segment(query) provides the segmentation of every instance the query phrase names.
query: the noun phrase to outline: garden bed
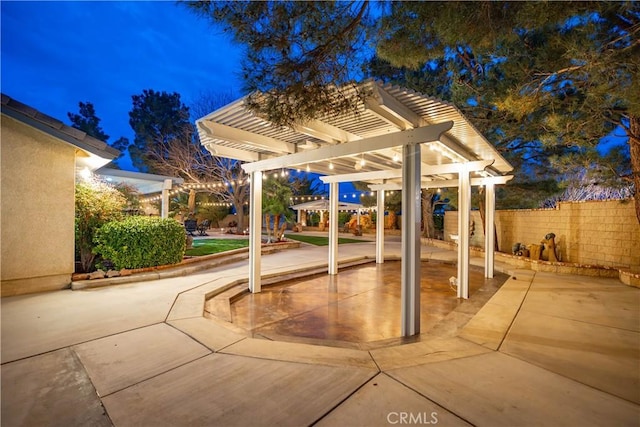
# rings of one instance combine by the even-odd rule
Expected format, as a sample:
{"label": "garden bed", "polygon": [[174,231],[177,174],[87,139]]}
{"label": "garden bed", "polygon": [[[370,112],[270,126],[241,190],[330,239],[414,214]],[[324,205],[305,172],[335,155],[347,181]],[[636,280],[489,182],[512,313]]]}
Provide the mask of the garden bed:
{"label": "garden bed", "polygon": [[[116,284],[130,283],[134,282],[187,275],[194,272],[245,259],[249,257],[249,248],[246,247],[208,255],[200,256],[186,256],[180,263],[119,271],[120,275],[116,276],[90,280],[89,277],[90,273],[79,273],[72,275],[71,289],[79,289]],[[286,249],[299,247],[301,242],[278,242],[280,243],[262,244],[262,254],[267,254]]]}
{"label": "garden bed", "polygon": [[[630,272],[626,269],[615,267],[590,264],[580,264],[568,262],[553,262],[542,260],[533,260],[527,257],[514,255],[500,252],[495,252],[495,260],[511,265],[518,268],[527,269],[535,271],[556,273],[561,274],[571,274],[595,277],[602,277],[617,278],[626,285],[640,287],[640,274]],[[423,243],[438,247],[455,250],[457,245],[455,243],[432,239],[423,239]],[[470,247],[471,256],[484,257],[484,249],[477,247]]]}

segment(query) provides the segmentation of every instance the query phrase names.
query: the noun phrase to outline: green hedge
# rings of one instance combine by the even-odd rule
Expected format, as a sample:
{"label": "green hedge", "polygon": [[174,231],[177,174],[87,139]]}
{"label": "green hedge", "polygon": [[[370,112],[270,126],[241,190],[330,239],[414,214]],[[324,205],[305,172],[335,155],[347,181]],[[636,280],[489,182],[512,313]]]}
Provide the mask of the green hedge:
{"label": "green hedge", "polygon": [[102,226],[98,231],[94,239],[95,246],[94,251],[104,259],[110,261],[116,269],[126,268],[131,269],[178,263],[182,261],[185,249],[186,236],[184,228],[181,224],[172,219],[164,219],[153,217],[132,216],[120,221],[112,221]]}

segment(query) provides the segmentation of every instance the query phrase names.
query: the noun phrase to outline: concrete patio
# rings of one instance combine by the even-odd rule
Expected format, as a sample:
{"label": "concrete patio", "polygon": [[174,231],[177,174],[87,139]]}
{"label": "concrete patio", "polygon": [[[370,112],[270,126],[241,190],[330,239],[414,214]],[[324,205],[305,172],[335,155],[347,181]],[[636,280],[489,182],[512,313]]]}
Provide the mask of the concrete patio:
{"label": "concrete patio", "polygon": [[[1,299],[2,319],[2,426],[83,426],[90,425],[219,426],[276,425],[370,426],[398,424],[476,425],[481,426],[548,425],[559,426],[592,425],[638,426],[640,421],[640,289],[626,286],[617,280],[535,272],[496,266],[510,277],[485,305],[471,313],[453,312],[455,329],[436,329],[399,345],[369,349],[334,347],[257,339],[223,321],[203,318],[205,299],[248,278],[247,260],[185,276],[79,291],[69,290]],[[327,247],[302,246],[262,257],[264,283],[327,267]],[[339,246],[339,258],[342,265],[376,255],[373,242]],[[455,260],[453,251],[422,246],[422,259]],[[400,255],[400,243],[391,239],[385,243],[385,255],[392,258]],[[482,266],[483,259],[473,258],[471,263]]]}

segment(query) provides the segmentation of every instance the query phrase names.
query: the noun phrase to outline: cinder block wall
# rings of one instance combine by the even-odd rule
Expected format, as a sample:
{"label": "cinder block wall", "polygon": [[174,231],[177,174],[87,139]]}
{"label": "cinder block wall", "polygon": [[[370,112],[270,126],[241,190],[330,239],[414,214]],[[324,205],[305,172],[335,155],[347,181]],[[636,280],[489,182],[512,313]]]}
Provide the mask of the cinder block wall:
{"label": "cinder block wall", "polygon": [[[577,263],[627,268],[633,271],[640,271],[640,225],[636,218],[633,200],[605,201],[571,202],[560,203],[556,209],[507,210],[496,211],[496,225],[500,252],[510,253],[514,243],[531,244],[540,242],[547,233],[553,232],[556,236],[557,247],[562,261]],[[472,246],[484,247],[484,234],[479,212],[474,210],[471,215],[475,230],[470,242]],[[449,211],[445,213],[445,240],[450,240],[450,234],[457,234],[457,212]]]}

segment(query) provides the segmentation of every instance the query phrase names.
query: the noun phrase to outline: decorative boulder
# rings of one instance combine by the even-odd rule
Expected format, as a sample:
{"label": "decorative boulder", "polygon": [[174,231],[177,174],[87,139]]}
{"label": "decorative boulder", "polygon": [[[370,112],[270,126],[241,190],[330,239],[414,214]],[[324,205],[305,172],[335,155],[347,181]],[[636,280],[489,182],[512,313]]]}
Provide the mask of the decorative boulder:
{"label": "decorative boulder", "polygon": [[89,274],[89,280],[100,279],[104,278],[106,274],[105,273],[103,270],[99,269]]}
{"label": "decorative boulder", "polygon": [[120,276],[120,272],[117,270],[108,270],[106,274],[106,277],[109,278],[114,277],[118,277]]}

